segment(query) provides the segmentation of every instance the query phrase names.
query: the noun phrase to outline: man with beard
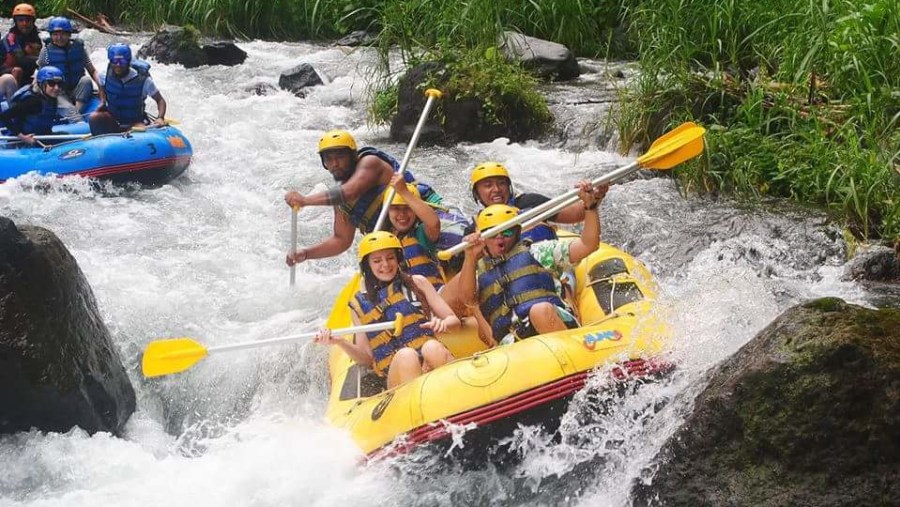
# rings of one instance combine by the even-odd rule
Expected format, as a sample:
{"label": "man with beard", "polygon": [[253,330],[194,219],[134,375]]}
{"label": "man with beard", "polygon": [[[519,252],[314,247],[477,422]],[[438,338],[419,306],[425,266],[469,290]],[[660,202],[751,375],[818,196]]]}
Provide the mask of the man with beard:
{"label": "man with beard", "polygon": [[[305,196],[296,191],[288,191],[285,196],[286,203],[293,208],[309,206],[331,206],[335,208],[333,235],[317,244],[288,254],[285,261],[291,266],[308,260],[336,256],[350,248],[353,241],[355,228],[363,234],[373,233],[383,202],[382,196],[399,166],[399,162],[387,153],[372,147],[364,147],[357,150],[357,142],[349,132],[341,130],[325,132],[318,144],[318,151],[323,166],[339,185],[326,191]],[[431,187],[416,180],[410,171],[405,170],[403,176],[405,181],[416,186],[423,201],[433,206],[440,207],[442,199]],[[448,243],[452,245],[461,240],[461,228],[455,238],[446,237],[442,232],[442,242],[437,243],[439,248]]]}

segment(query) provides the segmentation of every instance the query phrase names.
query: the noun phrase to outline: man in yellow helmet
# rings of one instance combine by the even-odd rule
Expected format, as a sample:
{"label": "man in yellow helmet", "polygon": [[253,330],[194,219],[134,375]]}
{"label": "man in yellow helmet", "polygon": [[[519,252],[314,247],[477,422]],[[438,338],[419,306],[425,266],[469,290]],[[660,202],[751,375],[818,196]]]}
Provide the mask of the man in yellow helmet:
{"label": "man in yellow helmet", "polygon": [[489,239],[481,239],[480,232],[518,216],[519,209],[505,204],[493,204],[481,211],[476,219],[477,232],[465,237],[470,246],[466,251],[459,282],[460,297],[468,307],[477,304],[490,326],[494,341],[508,342],[510,338],[522,339],[536,335],[576,327],[575,318],[560,298],[554,277],[569,270],[599,247],[600,225],[597,207],[607,192],[608,184],[594,188],[588,180],[577,184],[582,208],[585,212],[584,227],[580,238],[574,241],[548,240],[534,243],[522,238],[521,227],[517,226]]}
{"label": "man in yellow helmet", "polygon": [[[288,191],[285,196],[286,203],[292,207],[319,206],[333,206],[335,211],[333,235],[316,245],[288,254],[286,261],[290,266],[306,260],[335,256],[345,251],[352,245],[355,229],[359,229],[363,235],[373,231],[383,202],[382,195],[400,165],[399,161],[387,153],[372,147],[357,148],[357,142],[349,132],[341,130],[325,132],[318,144],[318,150],[323,166],[339,185],[326,191],[305,196],[296,191]],[[422,200],[434,206],[441,206],[442,198],[428,185],[417,181],[409,170],[405,170],[402,175],[405,182],[416,185]],[[447,248],[461,241],[462,229],[461,225],[454,236],[448,227],[442,232],[438,247]],[[438,209],[441,221],[451,220],[454,215]]]}
{"label": "man in yellow helmet", "polygon": [[[495,204],[504,204],[515,207],[523,212],[547,202],[549,198],[543,195],[535,193],[514,193],[510,175],[508,170],[502,163],[490,161],[482,163],[475,167],[471,173],[470,186],[473,198],[476,202],[486,207]],[[584,210],[580,203],[576,203],[563,209],[549,220],[556,222],[567,224],[581,223],[585,216]],[[524,237],[535,242],[556,238],[555,230],[546,224],[540,224],[522,232]],[[475,230],[474,225],[465,232],[470,233]]]}

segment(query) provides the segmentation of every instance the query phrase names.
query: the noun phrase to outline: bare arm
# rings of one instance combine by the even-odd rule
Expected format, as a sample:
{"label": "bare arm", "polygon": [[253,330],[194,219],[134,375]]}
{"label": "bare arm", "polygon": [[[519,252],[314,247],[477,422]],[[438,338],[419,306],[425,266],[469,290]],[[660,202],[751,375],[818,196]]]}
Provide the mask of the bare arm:
{"label": "bare arm", "polygon": [[289,253],[285,262],[290,266],[311,259],[332,257],[340,254],[349,249],[352,244],[355,233],[355,228],[347,215],[335,208],[334,215],[333,228],[334,232],[332,236],[313,246]]}
{"label": "bare arm", "polygon": [[579,223],[584,220],[586,215],[584,207],[580,201],[566,207],[558,213],[553,221],[560,223],[570,224]]}
{"label": "bare arm", "polygon": [[581,202],[577,203],[584,208],[592,207],[595,209],[585,211],[584,225],[581,236],[576,240],[572,242],[569,248],[569,259],[572,264],[576,264],[598,248],[600,236],[599,212],[597,208],[608,190],[608,184],[593,189],[589,181],[581,181],[578,185]]}
{"label": "bare arm", "polygon": [[[345,182],[340,185],[341,197],[346,201],[353,201],[357,199],[369,190],[382,183],[383,175],[383,170],[385,166],[393,173],[387,163],[373,156],[362,158],[358,164],[352,176]],[[329,192],[321,192],[304,196],[295,191],[290,191],[284,197],[289,206],[332,206],[337,204]]]}
{"label": "bare arm", "polygon": [[161,93],[157,91],[152,97],[157,105],[158,113],[157,117],[156,122],[164,124],[167,110],[167,104],[164,98]]}
{"label": "bare arm", "polygon": [[106,103],[106,95],[105,88],[100,85],[99,75],[95,67],[92,62],[88,61],[85,66],[90,76],[96,85],[97,87],[99,97],[102,105]]}
{"label": "bare arm", "polygon": [[483,239],[481,239],[480,233],[476,232],[465,237],[464,241],[468,242],[470,246],[465,250],[464,262],[459,275],[459,297],[463,304],[469,307],[474,306],[477,302],[476,292],[477,288],[476,279],[476,266],[479,258],[483,251],[484,245]]}
{"label": "bare arm", "polygon": [[[422,292],[425,296],[434,316],[431,321],[423,326],[434,330],[436,334],[459,328],[461,324],[460,320],[455,314],[450,307],[436,291],[429,281],[425,278],[419,275],[413,275],[413,280],[416,285]],[[441,321],[436,323],[435,319]]]}
{"label": "bare arm", "polygon": [[[329,329],[322,329],[313,340],[318,344],[339,346],[354,362],[367,366],[372,366],[374,363],[374,358],[367,337],[364,332],[355,334],[355,344],[340,337],[333,337]],[[355,312],[351,312],[351,318],[354,325],[360,325]]]}
{"label": "bare arm", "polygon": [[433,243],[439,239],[441,228],[440,221],[434,209],[412,193],[408,188],[402,174],[395,174],[391,180],[391,185],[394,186],[396,192],[406,201],[410,208],[422,223],[424,227],[426,237]]}

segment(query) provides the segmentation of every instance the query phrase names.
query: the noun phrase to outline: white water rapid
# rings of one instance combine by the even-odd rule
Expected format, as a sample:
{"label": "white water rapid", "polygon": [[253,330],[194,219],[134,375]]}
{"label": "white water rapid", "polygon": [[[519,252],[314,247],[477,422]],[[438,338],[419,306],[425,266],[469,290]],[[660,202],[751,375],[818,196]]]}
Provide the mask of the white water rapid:
{"label": "white water rapid", "polygon": [[[194,162],[183,177],[158,189],[99,193],[83,183],[24,177],[0,186],[0,213],[20,224],[38,225],[54,231],[70,249],[90,283],[137,391],[139,404],[122,439],[105,434],[27,432],[0,437],[0,506],[120,506],[449,505],[518,504],[629,505],[628,490],[667,436],[674,431],[706,371],[738,349],[786,308],[810,297],[829,295],[864,304],[867,296],[859,286],[840,281],[843,248],[839,235],[818,217],[791,211],[747,210],[728,203],[681,197],[671,179],[637,180],[613,187],[601,209],[604,239],[643,259],[659,278],[663,291],[661,306],[676,325],[675,356],[680,370],[670,382],[649,386],[597,415],[595,392],[582,392],[566,416],[562,443],[525,428],[521,434],[522,463],[511,470],[463,472],[451,467],[426,467],[413,456],[389,465],[358,466],[360,456],[349,437],[323,423],[327,374],[324,349],[312,345],[281,346],[216,355],[183,374],[147,381],[139,373],[139,353],[150,340],[187,335],[211,346],[299,333],[321,325],[336,294],[355,267],[352,253],[298,266],[296,288],[290,289],[284,257],[289,245],[290,209],[282,202],[285,189],[324,189],[330,182],[315,153],[316,142],[324,130],[347,127],[362,141],[402,157],[405,146],[387,141],[387,130],[366,125],[365,90],[375,57],[368,49],[349,52],[336,47],[256,41],[238,44],[250,55],[241,66],[191,68],[154,64],[151,72],[195,150]],[[467,187],[470,168],[483,160],[501,160],[511,168],[517,190],[557,195],[581,178],[628,160],[611,153],[589,149],[576,153],[540,143],[512,144],[498,140],[490,143],[415,150],[410,166],[419,178],[432,183],[448,201],[475,212]],[[276,85],[281,72],[305,60],[331,79],[302,99],[280,90],[260,97],[243,89],[261,81]],[[300,211],[300,244],[315,243],[331,231],[332,210],[320,208]],[[105,65],[104,47],[112,38],[87,29],[83,33],[96,64]],[[32,189],[38,183],[50,182],[48,191]],[[136,49],[146,37],[129,39]]]}

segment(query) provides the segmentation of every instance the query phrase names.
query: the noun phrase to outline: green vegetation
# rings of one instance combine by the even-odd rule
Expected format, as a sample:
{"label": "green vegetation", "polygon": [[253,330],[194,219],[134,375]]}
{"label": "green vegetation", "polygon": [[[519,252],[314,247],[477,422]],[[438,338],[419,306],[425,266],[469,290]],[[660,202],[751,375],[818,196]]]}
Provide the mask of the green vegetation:
{"label": "green vegetation", "polygon": [[666,127],[691,117],[711,127],[708,139],[710,156],[680,172],[688,190],[730,192],[749,197],[772,195],[825,206],[847,218],[851,232],[858,237],[900,237],[900,57],[900,5],[894,0],[841,0],[817,2],[790,0],[744,2],[736,0],[646,0],[630,13],[634,36],[640,43],[640,57],[645,73],[634,88],[626,92],[626,102],[635,106],[616,119],[627,143],[644,143]]}
{"label": "green vegetation", "polygon": [[375,121],[386,121],[397,108],[397,88],[387,58],[388,49],[400,49],[405,65],[434,61],[449,68],[454,77],[444,91],[455,97],[477,97],[485,102],[488,115],[503,119],[503,102],[513,95],[533,107],[537,116],[550,115],[531,78],[520,67],[497,56],[497,35],[507,29],[565,44],[581,57],[639,57],[644,71],[633,87],[623,91],[623,108],[613,120],[627,148],[650,141],[675,124],[691,118],[709,127],[708,156],[677,171],[686,191],[731,193],[749,200],[770,195],[826,207],[846,219],[849,231],[858,238],[900,238],[900,57],[900,4],[895,0],[393,0],[274,0],[268,3],[237,0],[48,0],[36,3],[40,13],[62,13],[68,6],[86,14],[104,12],[120,23],[150,29],[163,23],[190,24],[210,34],[283,39],[331,39],[362,28],[377,33],[384,73],[374,82],[371,115]]}

